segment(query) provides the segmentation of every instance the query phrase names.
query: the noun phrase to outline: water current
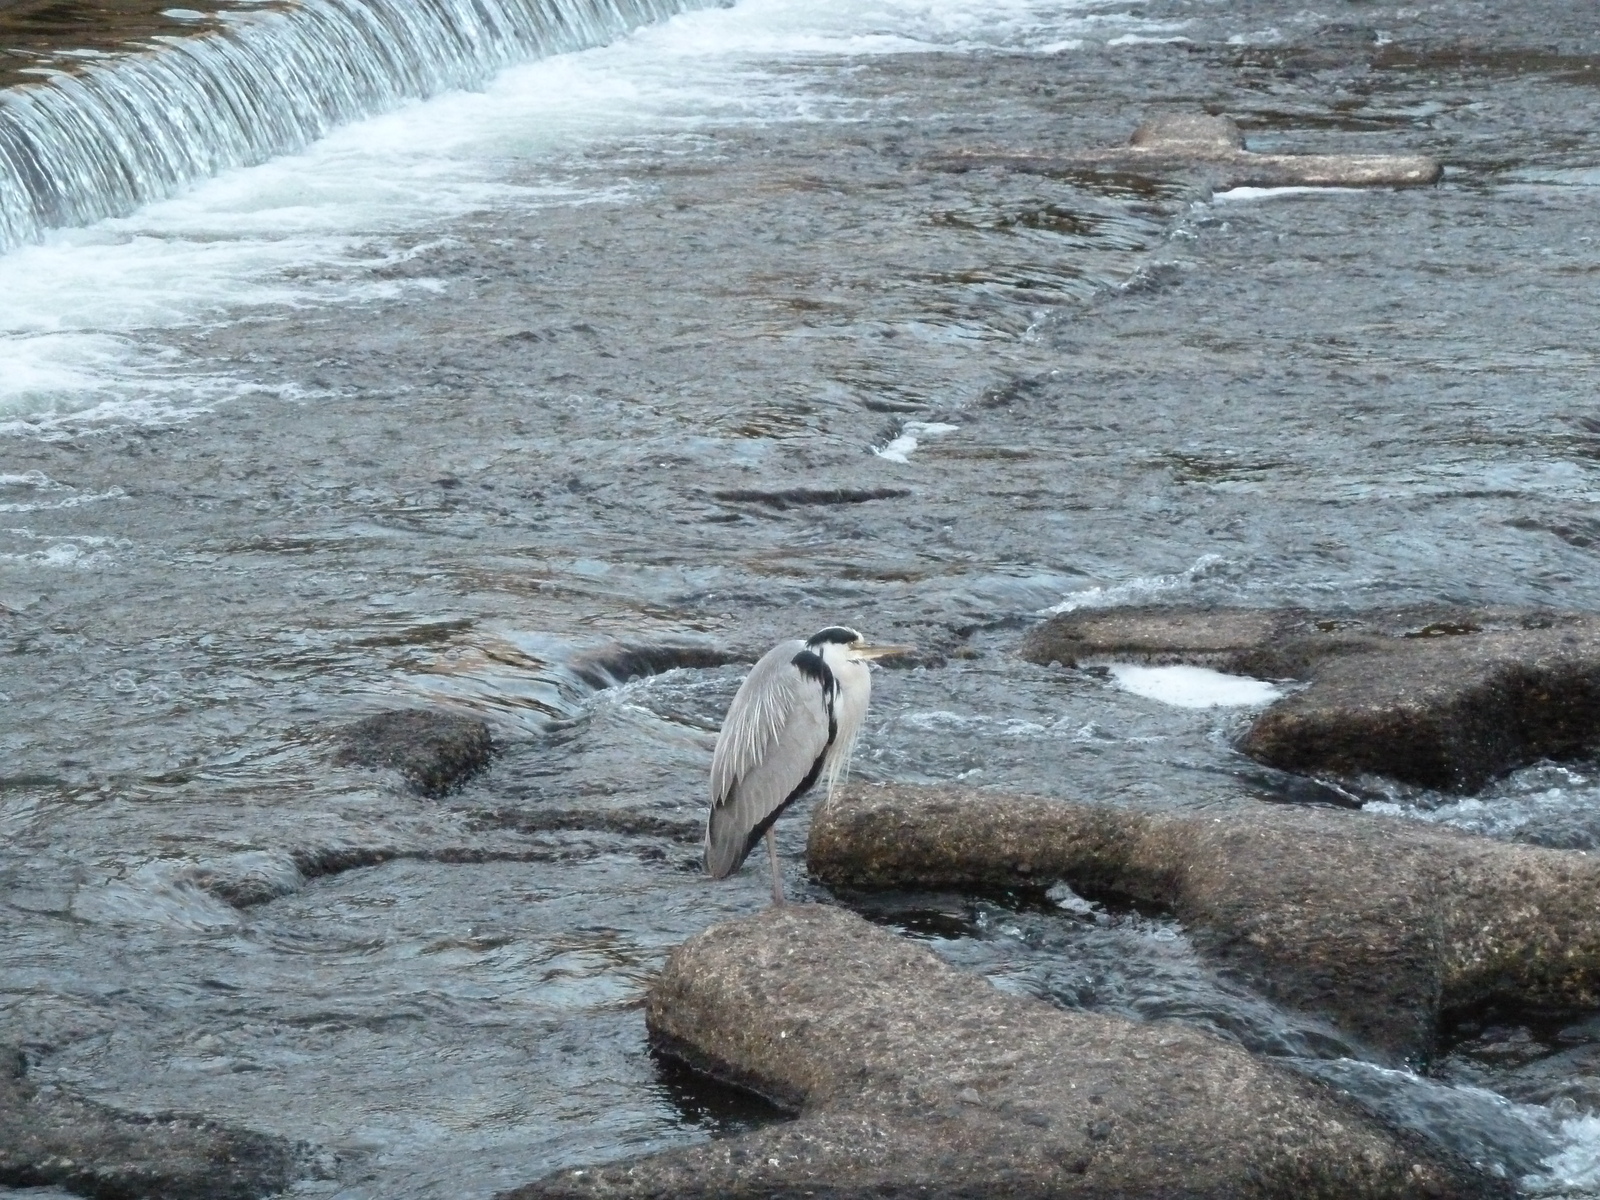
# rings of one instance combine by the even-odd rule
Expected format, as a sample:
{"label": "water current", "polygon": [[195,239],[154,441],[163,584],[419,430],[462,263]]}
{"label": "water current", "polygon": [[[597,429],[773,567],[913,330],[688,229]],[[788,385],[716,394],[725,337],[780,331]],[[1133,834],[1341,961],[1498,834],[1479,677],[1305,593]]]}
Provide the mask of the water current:
{"label": "water current", "polygon": [[[775,640],[839,621],[920,647],[909,665],[880,672],[855,774],[870,780],[957,781],[1150,806],[1301,800],[1303,788],[1238,756],[1230,739],[1268,690],[1205,691],[1216,681],[1028,666],[1012,653],[1018,633],[1049,610],[1158,601],[1333,607],[1439,601],[1600,608],[1593,210],[1600,139],[1586,22],[1573,6],[1435,12],[1364,3],[1348,21],[1289,5],[1051,0],[744,0],[726,9],[605,8],[567,41],[538,22],[486,49],[385,27],[386,66],[290,128],[216,137],[6,228],[0,274],[0,874],[0,1037],[26,1047],[33,1076],[127,1110],[193,1112],[312,1143],[322,1168],[292,1194],[397,1198],[486,1196],[545,1172],[729,1132],[775,1115],[654,1061],[642,1035],[641,990],[671,944],[767,901],[760,869],[713,886],[695,870],[704,783],[717,724],[748,662]],[[1211,973],[1169,916],[1100,906],[1059,888],[1048,897],[896,896],[844,900],[1000,985],[1067,1006],[1189,1021],[1298,1066],[1542,1195],[1600,1196],[1593,1014],[1474,1014],[1417,1073],[1370,1065],[1337,1033]],[[952,170],[953,154],[1119,142],[1152,107],[1233,114],[1256,148],[1437,154],[1450,170],[1430,191],[1212,194],[1194,179]],[[1342,802],[1563,848],[1600,846],[1600,764],[1538,764],[1465,799],[1374,785]],[[331,760],[332,730],[373,710],[447,705],[489,717],[502,751],[489,773],[443,801]],[[206,64],[264,37],[327,53],[331,0],[245,17],[199,16],[232,32],[52,83],[51,105],[177,71],[198,88]],[[620,679],[615,646],[686,647],[703,665]],[[835,901],[803,878],[804,810],[779,825],[791,894]],[[1494,18],[1504,54],[1430,51],[1483,33]],[[264,902],[237,908],[207,884],[248,880]],[[44,90],[0,104],[0,148],[20,107],[46,105]],[[377,862],[318,876],[306,862]]]}

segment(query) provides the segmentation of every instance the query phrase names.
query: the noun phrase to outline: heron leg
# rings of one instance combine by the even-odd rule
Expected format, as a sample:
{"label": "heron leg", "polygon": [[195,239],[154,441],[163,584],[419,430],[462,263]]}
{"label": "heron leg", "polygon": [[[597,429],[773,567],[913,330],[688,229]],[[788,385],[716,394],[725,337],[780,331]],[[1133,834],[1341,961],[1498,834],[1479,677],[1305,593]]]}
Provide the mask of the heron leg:
{"label": "heron leg", "polygon": [[780,868],[773,829],[769,827],[765,836],[770,860],[773,903],[779,906],[785,905]]}

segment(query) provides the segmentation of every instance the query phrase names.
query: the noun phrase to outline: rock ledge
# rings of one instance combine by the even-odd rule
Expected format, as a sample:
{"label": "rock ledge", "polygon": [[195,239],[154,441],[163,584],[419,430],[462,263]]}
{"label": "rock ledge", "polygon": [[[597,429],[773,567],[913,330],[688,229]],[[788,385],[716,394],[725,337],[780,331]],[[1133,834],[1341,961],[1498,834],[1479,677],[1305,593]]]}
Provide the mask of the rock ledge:
{"label": "rock ledge", "polygon": [[1346,776],[1379,774],[1430,788],[1474,791],[1496,775],[1543,758],[1576,757],[1600,747],[1600,615],[1539,610],[1446,608],[1441,606],[1354,613],[1316,613],[1297,609],[1267,610],[1146,607],[1074,611],[1053,618],[1029,632],[1021,656],[1039,664],[1079,665],[1112,659],[1194,664],[1257,677],[1308,680],[1311,686],[1268,708],[1243,737],[1239,747],[1260,761],[1285,770]]}
{"label": "rock ledge", "polygon": [[1558,1011],[1600,1007],[1600,859],[1583,853],[1510,845],[1463,833],[1360,813],[1251,802],[1194,811],[1157,812],[956,788],[857,786],[841,791],[813,812],[808,857],[811,872],[831,886],[863,888],[1045,887],[1059,879],[1088,894],[1117,894],[1166,906],[1184,922],[1199,949],[1227,969],[1239,972],[1280,1003],[1329,1018],[1390,1062],[1425,1060],[1432,1052],[1441,1013],[1497,1002]]}
{"label": "rock ledge", "polygon": [[791,906],[713,928],[675,949],[650,995],[646,1019],[655,1038],[700,1066],[801,1110],[801,1118],[735,1138],[678,1149],[631,1162],[563,1171],[507,1194],[503,1200],[645,1197],[704,1198],[962,1198],[1131,1197],[1246,1200],[1252,1198],[1509,1197],[1510,1185],[1482,1177],[1380,1126],[1331,1091],[1185,1026],[1067,1012],[1002,992],[941,962],[929,951],[842,911],[822,906]]}

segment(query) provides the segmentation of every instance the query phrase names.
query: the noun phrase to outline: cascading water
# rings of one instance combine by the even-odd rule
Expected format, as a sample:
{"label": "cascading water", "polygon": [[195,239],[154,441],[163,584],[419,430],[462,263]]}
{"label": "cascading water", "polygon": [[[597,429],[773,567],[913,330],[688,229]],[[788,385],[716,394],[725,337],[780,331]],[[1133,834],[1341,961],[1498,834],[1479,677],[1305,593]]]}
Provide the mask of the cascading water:
{"label": "cascading water", "polygon": [[[1595,454],[1591,188],[1501,176],[1510,161],[1547,178],[1600,163],[1590,83],[1543,80],[1461,54],[1471,4],[1394,19],[1397,49],[1444,29],[1443,55],[1385,68],[1372,32],[1278,0],[1242,6],[1097,0],[623,0],[476,0],[217,1],[229,14],[160,13],[176,40],[93,60],[45,83],[29,46],[0,62],[0,136],[0,240],[182,194],[0,256],[0,1044],[23,1046],[32,1083],[127,1114],[188,1113],[316,1148],[297,1200],[482,1200],[550,1172],[686,1144],[774,1116],[652,1060],[638,999],[673,944],[766,903],[764,866],[712,885],[695,868],[715,728],[750,658],[775,640],[838,618],[924,647],[924,666],[880,674],[855,770],[863,781],[942,782],[1181,809],[1317,798],[1234,753],[1242,709],[1190,707],[1133,675],[1035,667],[1014,652],[1039,610],[1156,603],[1360,608],[1439,601],[1600,608],[1593,541]],[[1039,899],[899,894],[856,903],[1007,990],[1127,1019],[1186,1022],[1316,1078],[1536,1195],[1599,1198],[1600,1020],[1467,1013],[1425,1077],[1358,1060],[1362,1048],[1215,970],[1179,921],[1058,891]],[[1288,149],[1428,150],[1465,167],[1436,192],[1265,194],[1212,207],[1184,181],[959,169],[962,154],[1111,144],[1154,106],[1188,111],[1204,96]],[[1386,791],[1373,806],[1548,846],[1600,847],[1600,769],[1543,764],[1472,798]],[[378,709],[475,710],[493,723],[499,758],[448,798],[334,759],[344,728]],[[552,56],[485,78],[493,63],[592,41],[671,7],[701,7],[584,54]],[[793,894],[832,902],[804,881],[804,812],[777,829]],[[1496,35],[1544,42],[1557,0],[1501,12]],[[0,0],[3,19],[57,0]]]}
{"label": "cascading water", "polygon": [[128,213],[140,205],[169,195],[186,183],[305,146],[337,125],[385,110],[400,101],[476,84],[512,62],[599,45],[630,29],[703,4],[701,0],[305,0],[284,8],[221,14],[227,25],[222,32],[163,40],[163,45],[0,93],[0,253],[38,237],[46,230]]}

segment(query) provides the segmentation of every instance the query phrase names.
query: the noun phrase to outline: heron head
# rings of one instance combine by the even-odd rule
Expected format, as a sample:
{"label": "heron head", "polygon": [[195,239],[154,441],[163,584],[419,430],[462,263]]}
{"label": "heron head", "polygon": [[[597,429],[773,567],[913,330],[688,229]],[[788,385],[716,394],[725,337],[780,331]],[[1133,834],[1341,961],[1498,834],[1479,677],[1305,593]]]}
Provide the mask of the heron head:
{"label": "heron head", "polygon": [[915,648],[908,645],[888,644],[871,644],[859,631],[843,626],[831,626],[819,631],[807,640],[806,647],[825,654],[830,647],[847,659],[853,661],[866,661],[908,653]]}

